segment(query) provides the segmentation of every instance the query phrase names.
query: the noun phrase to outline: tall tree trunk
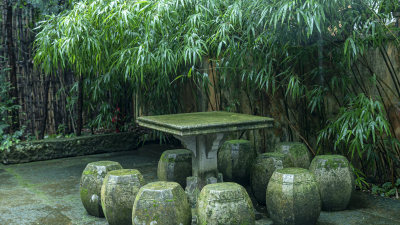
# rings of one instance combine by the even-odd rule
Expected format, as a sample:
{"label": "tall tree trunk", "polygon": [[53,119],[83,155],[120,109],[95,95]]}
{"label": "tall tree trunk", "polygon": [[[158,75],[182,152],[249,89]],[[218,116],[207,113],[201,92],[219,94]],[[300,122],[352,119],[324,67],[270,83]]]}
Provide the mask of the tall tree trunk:
{"label": "tall tree trunk", "polygon": [[48,113],[48,100],[49,92],[50,80],[50,76],[42,75],[44,76],[43,80],[44,84],[43,108],[44,112],[39,134],[39,139],[43,139],[44,137],[45,132],[47,123]]}
{"label": "tall tree trunk", "polygon": [[[9,96],[13,99],[12,101],[13,105],[18,105],[18,97],[17,74],[16,59],[13,38],[13,22],[12,24],[13,16],[13,9],[12,4],[10,0],[4,0],[3,3],[7,13],[5,24],[7,44],[7,48],[9,64],[8,67],[10,68],[9,73],[9,78],[11,86],[9,93]],[[11,112],[12,123],[10,129],[11,133],[19,129],[19,110],[14,108]]]}
{"label": "tall tree trunk", "polygon": [[81,136],[81,132],[83,127],[83,77],[81,73],[79,78],[78,85],[78,104],[77,108],[78,114],[77,125],[76,134],[77,136]]}

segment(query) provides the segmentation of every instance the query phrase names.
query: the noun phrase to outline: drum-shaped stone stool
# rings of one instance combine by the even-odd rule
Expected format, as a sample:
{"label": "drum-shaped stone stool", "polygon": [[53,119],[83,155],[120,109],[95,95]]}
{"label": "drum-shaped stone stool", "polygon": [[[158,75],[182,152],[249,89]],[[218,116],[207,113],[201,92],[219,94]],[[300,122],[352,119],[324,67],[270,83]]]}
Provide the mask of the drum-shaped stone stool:
{"label": "drum-shaped stone stool", "polygon": [[140,189],[137,195],[133,206],[132,217],[132,224],[137,225],[149,224],[166,225],[176,225],[178,224],[187,225],[191,224],[191,211],[187,197],[182,187],[177,182],[169,182],[161,181],[147,184]]}
{"label": "drum-shaped stone stool", "polygon": [[339,155],[321,155],[315,157],[312,162],[310,166],[310,172],[314,174],[317,180],[319,187],[322,203],[322,209],[328,211],[333,211],[344,210],[348,205],[350,201],[351,196],[355,186],[354,183],[354,177],[348,161],[346,157]]}
{"label": "drum-shaped stone stool", "polygon": [[279,152],[288,155],[288,157],[292,160],[294,168],[295,167],[296,167],[308,169],[310,165],[310,155],[308,150],[304,143],[296,142],[282,142],[277,144],[274,151]]}
{"label": "drum-shaped stone stool", "polygon": [[104,179],[101,191],[101,198],[102,208],[109,225],[132,225],[132,209],[134,202],[136,196],[139,190],[144,184],[144,180],[142,174],[138,170],[134,169],[123,169],[121,170],[114,170],[109,172]]}
{"label": "drum-shaped stone stool", "polygon": [[269,182],[266,193],[266,199],[267,209],[270,217],[274,222],[274,224],[297,225],[309,225],[316,224],[320,214],[321,208],[321,201],[319,193],[318,184],[314,175],[307,170],[302,168],[285,168],[283,169],[277,169],[273,174]]}
{"label": "drum-shaped stone stool", "polygon": [[289,167],[293,167],[292,161],[285,155],[281,153],[273,152],[265,153],[259,155],[256,159],[255,163],[252,168],[251,173],[251,187],[254,195],[258,203],[265,205],[266,193],[267,186],[270,179],[273,173],[276,169],[280,169]]}
{"label": "drum-shaped stone stool", "polygon": [[249,184],[249,179],[251,166],[253,162],[256,157],[256,153],[249,140],[229,140],[224,143],[221,147],[218,152],[218,168],[219,172],[223,174],[224,181],[231,181],[236,182],[242,184]]}
{"label": "drum-shaped stone stool", "polygon": [[255,217],[253,205],[245,189],[239,184],[231,182],[225,182],[223,183],[218,183],[206,185],[200,193],[197,206],[198,225],[208,224],[212,225],[227,224],[235,224],[239,225],[244,224],[250,225],[255,224]]}
{"label": "drum-shaped stone stool", "polygon": [[186,178],[192,175],[192,164],[191,151],[186,149],[177,149],[173,150],[168,150],[164,152],[161,157],[158,164],[157,174],[159,181],[170,181],[179,183],[182,187],[186,187]]}
{"label": "drum-shaped stone stool", "polygon": [[99,161],[97,162],[93,162],[88,164],[84,170],[81,177],[80,186],[80,195],[83,205],[88,213],[93,216],[100,217],[104,217],[101,205],[101,189],[104,179],[106,175],[109,171],[122,169],[122,166],[118,162],[108,161]]}

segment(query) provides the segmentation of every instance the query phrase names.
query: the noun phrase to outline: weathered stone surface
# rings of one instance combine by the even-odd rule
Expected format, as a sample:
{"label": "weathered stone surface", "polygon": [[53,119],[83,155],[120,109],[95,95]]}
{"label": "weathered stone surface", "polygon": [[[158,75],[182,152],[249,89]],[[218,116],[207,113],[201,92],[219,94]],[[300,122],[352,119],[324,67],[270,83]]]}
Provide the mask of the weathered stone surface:
{"label": "weathered stone surface", "polygon": [[266,193],[266,202],[269,215],[274,222],[274,224],[297,225],[309,225],[316,224],[320,214],[321,208],[321,201],[319,193],[318,184],[315,177],[308,170],[301,168],[286,168],[282,169],[277,169],[273,174],[269,182]]}
{"label": "weathered stone surface", "polygon": [[221,147],[218,152],[218,169],[223,175],[225,181],[231,181],[239,183],[244,185],[249,183],[250,171],[251,165],[256,157],[256,153],[249,140],[229,140],[224,143]]}
{"label": "weathered stone surface", "polygon": [[13,146],[9,149],[0,154],[0,158],[3,164],[11,164],[45,160],[67,157],[102,153],[109,152],[126,151],[136,149],[140,143],[141,133],[139,132],[126,132],[126,133],[95,135],[71,138],[54,139],[35,141],[21,142]]}
{"label": "weathered stone surface", "polygon": [[204,134],[230,132],[239,130],[258,129],[272,127],[273,125],[273,118],[243,114],[220,111],[214,111],[212,112],[204,112],[188,113],[152,116],[145,116],[137,118],[138,125],[145,127],[180,136],[188,136]]}
{"label": "weathered stone surface", "polygon": [[200,179],[199,177],[191,176],[187,178],[187,184],[185,190],[186,195],[187,193],[189,203],[190,203],[191,208],[195,208],[197,204],[197,200],[201,190],[200,187]]}
{"label": "weathered stone surface", "polygon": [[314,174],[316,178],[319,185],[319,189],[322,202],[322,209],[326,211],[337,211],[346,209],[346,208],[350,201],[351,196],[355,186],[354,183],[354,176],[349,164],[347,158],[341,155],[321,155],[315,157],[312,162],[310,166],[310,172]]}
{"label": "weathered stone surface", "polygon": [[192,175],[192,160],[191,156],[192,154],[190,150],[184,149],[177,149],[173,150],[168,150],[163,153],[160,159],[158,165],[157,174],[159,181],[171,181],[179,183],[182,187],[186,187],[186,178]]}
{"label": "weathered stone surface", "polygon": [[251,173],[251,187],[254,195],[258,203],[265,205],[266,193],[267,186],[270,179],[273,173],[276,169],[280,169],[289,167],[293,167],[292,161],[285,155],[281,153],[273,152],[265,153],[258,156],[252,168]]}
{"label": "weathered stone surface", "polygon": [[169,182],[161,181],[147,184],[140,189],[137,195],[133,206],[132,217],[132,224],[137,225],[149,224],[166,225],[178,225],[176,224],[189,225],[191,222],[191,211],[185,192],[179,184],[175,182]]}
{"label": "weathered stone surface", "polygon": [[134,169],[123,169],[121,170],[114,170],[109,172],[104,179],[101,191],[101,203],[104,214],[109,224],[110,225],[132,225],[132,210],[135,198],[139,190],[145,183],[144,179],[142,175],[138,170]]}
{"label": "weathered stone surface", "polygon": [[288,155],[289,157],[292,161],[293,162],[293,166],[296,167],[308,169],[310,165],[310,156],[309,152],[307,148],[303,143],[297,142],[281,142],[276,145],[275,151],[278,152]]}
{"label": "weathered stone surface", "polygon": [[82,203],[88,213],[88,214],[99,217],[103,217],[104,216],[101,205],[101,188],[105,177],[109,171],[122,169],[122,166],[118,162],[108,161],[99,161],[97,162],[89,163],[84,170],[81,177],[80,186],[80,194]]}
{"label": "weathered stone surface", "polygon": [[207,224],[214,225],[231,224],[244,225],[255,224],[255,218],[253,205],[245,189],[239,184],[231,182],[227,182],[223,183],[219,183],[206,185],[202,190],[198,199],[197,210],[198,224],[203,225]]}

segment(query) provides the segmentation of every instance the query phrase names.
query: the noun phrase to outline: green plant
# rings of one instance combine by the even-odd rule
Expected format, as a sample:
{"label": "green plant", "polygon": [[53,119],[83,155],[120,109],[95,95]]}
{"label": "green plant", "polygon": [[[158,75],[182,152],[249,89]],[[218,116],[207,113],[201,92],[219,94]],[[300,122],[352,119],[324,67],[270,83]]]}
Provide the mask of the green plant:
{"label": "green plant", "polygon": [[351,166],[351,167],[355,176],[355,185],[362,190],[366,190],[370,186],[368,182],[365,179],[365,174],[363,172],[356,168],[352,165]]}
{"label": "green plant", "polygon": [[11,119],[9,116],[11,110],[19,109],[19,105],[12,105],[13,101],[8,96],[8,92],[10,88],[10,84],[2,79],[4,78],[0,76],[0,152],[9,149],[13,145],[19,142],[24,132],[23,127],[22,129],[12,133],[7,132],[9,127],[10,127]]}
{"label": "green plant", "polygon": [[337,116],[329,120],[328,124],[320,133],[318,140],[319,142],[323,140],[333,139],[334,143],[334,150],[338,149],[339,147],[348,146],[348,148],[340,148],[343,149],[347,149],[348,152],[342,152],[342,153],[351,155],[352,159],[355,153],[362,157],[364,153],[369,148],[364,145],[370,144],[375,145],[383,135],[390,137],[391,135],[388,122],[385,117],[385,112],[381,102],[367,97],[363,94],[360,94],[354,98],[350,97],[347,104],[341,108]]}
{"label": "green plant", "polygon": [[400,189],[400,177],[393,185],[392,182],[387,182],[381,185],[381,186],[373,184],[371,190],[372,194],[374,194],[387,197],[392,197],[396,196],[397,199],[398,197],[398,193]]}
{"label": "green plant", "polygon": [[[344,155],[349,155],[352,161],[356,156],[362,160],[362,165],[367,172],[368,168],[379,167],[385,170],[392,170],[394,165],[398,163],[398,155],[397,150],[400,146],[398,140],[393,137],[390,131],[390,126],[386,118],[386,113],[382,103],[378,100],[376,100],[371,97],[367,97],[363,94],[359,94],[356,98],[349,97],[345,106],[341,107],[337,116],[329,120],[327,126],[319,133],[318,142],[329,140],[329,143],[334,143],[334,150],[339,152]],[[390,157],[389,161],[380,161],[380,154],[386,154]]]}
{"label": "green plant", "polygon": [[[269,103],[279,105],[280,116],[290,129],[288,138],[293,139],[293,133],[306,142],[312,143],[318,135],[318,149],[329,152],[338,151],[361,164],[359,182],[363,184],[362,173],[378,171],[381,179],[394,178],[394,168],[399,165],[399,146],[392,136],[383,100],[389,90],[385,88],[385,84],[370,71],[360,72],[360,66],[365,64],[365,57],[370,49],[379,49],[385,58],[386,46],[389,42],[399,47],[398,30],[392,23],[392,6],[387,6],[387,1],[381,0],[358,1],[354,0],[256,0],[252,1],[230,0],[164,0],[134,1],[112,0],[85,0],[75,4],[72,10],[49,18],[41,23],[35,43],[36,53],[34,62],[48,73],[59,67],[72,67],[75,72],[95,81],[104,78],[111,81],[107,86],[120,85],[119,79],[129,80],[133,91],[145,108],[149,109],[150,114],[171,113],[180,112],[180,83],[192,82],[198,91],[204,92],[201,98],[209,100],[213,97],[206,91],[210,85],[218,83],[214,88],[221,93],[230,89],[232,85],[240,82],[239,86],[246,86],[248,96],[260,91],[267,96]],[[94,125],[107,121],[109,110]],[[239,104],[225,103],[225,109],[232,110]],[[393,82],[398,82],[394,70],[390,70]],[[104,86],[92,84],[97,90],[103,90]],[[327,111],[328,106],[340,111]],[[213,82],[210,77],[215,78],[218,82]],[[395,98],[400,97],[398,90]]]}

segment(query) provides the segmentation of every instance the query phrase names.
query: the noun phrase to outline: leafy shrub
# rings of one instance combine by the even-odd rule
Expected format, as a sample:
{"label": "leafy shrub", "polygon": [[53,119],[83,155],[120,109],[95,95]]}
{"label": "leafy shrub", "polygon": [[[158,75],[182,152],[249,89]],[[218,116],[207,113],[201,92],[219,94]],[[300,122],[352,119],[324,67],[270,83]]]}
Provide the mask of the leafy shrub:
{"label": "leafy shrub", "polygon": [[382,186],[374,185],[373,183],[372,188],[372,194],[374,194],[387,197],[391,197],[396,196],[398,199],[398,194],[400,187],[400,177],[393,185],[392,182],[387,182],[381,185]]}
{"label": "leafy shrub", "polygon": [[17,105],[12,105],[13,101],[8,96],[8,92],[10,88],[10,84],[7,82],[0,80],[0,151],[3,151],[7,149],[14,144],[19,142],[22,135],[23,135],[24,131],[23,129],[20,130],[13,133],[8,133],[8,130],[10,126],[11,120],[9,116],[9,114],[12,110],[17,109],[20,107]]}

